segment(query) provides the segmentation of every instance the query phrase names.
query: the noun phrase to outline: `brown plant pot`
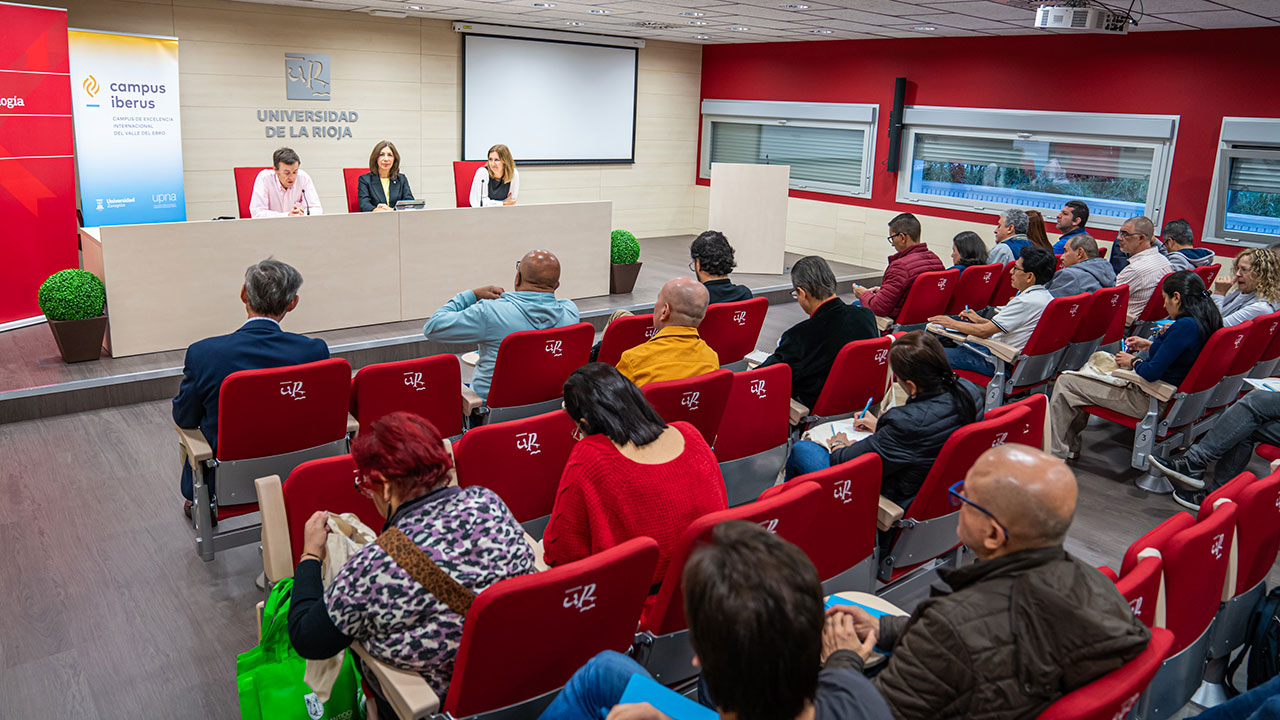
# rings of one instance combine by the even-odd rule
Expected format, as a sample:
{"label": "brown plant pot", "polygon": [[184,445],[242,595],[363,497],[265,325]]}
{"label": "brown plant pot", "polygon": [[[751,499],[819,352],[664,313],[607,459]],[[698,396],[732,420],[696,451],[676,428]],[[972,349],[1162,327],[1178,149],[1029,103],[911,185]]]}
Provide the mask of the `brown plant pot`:
{"label": "brown plant pot", "polygon": [[641,261],[629,264],[611,264],[610,283],[610,294],[623,294],[632,292],[642,265]]}
{"label": "brown plant pot", "polygon": [[63,321],[49,320],[48,324],[51,330],[63,361],[67,363],[73,363],[99,359],[101,357],[108,318],[105,314],[97,317],[79,320]]}

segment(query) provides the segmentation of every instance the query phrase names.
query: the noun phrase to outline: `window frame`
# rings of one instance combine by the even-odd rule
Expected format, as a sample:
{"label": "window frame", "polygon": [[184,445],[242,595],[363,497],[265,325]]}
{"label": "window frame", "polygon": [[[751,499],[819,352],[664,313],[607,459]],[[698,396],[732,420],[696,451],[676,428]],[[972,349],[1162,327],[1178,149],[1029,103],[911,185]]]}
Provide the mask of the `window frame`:
{"label": "window frame", "polygon": [[1255,118],[1223,117],[1219,142],[1206,209],[1205,222],[1201,236],[1202,242],[1233,246],[1254,247],[1264,247],[1280,242],[1280,236],[1225,230],[1228,177],[1232,158],[1247,158],[1280,159],[1280,143],[1275,139],[1280,137],[1280,118]]}
{"label": "window frame", "polygon": [[[917,135],[942,135],[1103,145],[1149,149],[1153,150],[1151,175],[1144,207],[1147,215],[1157,227],[1161,226],[1176,142],[1178,116],[1002,110],[941,107],[909,107],[904,110],[904,124],[896,196],[897,202],[993,215],[1010,208],[1025,209],[1023,205],[986,201],[980,202],[914,192],[910,188]],[[1091,213],[1087,228],[1118,229],[1126,219]]]}
{"label": "window frame", "polygon": [[789,189],[864,199],[871,199],[878,110],[878,104],[782,102],[726,100],[704,100],[701,107],[702,122],[699,155],[699,178],[710,180],[712,122],[849,130],[862,130],[864,134],[862,154],[861,185],[856,187],[848,184],[797,179],[793,177],[789,179]]}

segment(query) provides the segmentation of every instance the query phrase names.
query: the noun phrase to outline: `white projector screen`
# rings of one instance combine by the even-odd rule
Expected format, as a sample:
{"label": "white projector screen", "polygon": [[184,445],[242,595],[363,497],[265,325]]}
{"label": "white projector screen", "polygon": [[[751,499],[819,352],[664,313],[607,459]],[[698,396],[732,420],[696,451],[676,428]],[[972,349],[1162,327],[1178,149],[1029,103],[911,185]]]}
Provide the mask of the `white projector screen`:
{"label": "white projector screen", "polygon": [[508,145],[517,164],[634,163],[637,49],[560,42],[474,35],[463,35],[463,160],[484,160],[492,144]]}

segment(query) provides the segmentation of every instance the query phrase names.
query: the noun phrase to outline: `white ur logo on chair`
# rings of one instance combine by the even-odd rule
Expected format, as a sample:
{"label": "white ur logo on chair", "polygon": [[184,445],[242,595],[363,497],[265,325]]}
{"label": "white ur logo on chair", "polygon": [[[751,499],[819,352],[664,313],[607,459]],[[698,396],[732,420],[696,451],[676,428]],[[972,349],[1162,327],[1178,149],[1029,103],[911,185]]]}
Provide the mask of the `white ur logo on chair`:
{"label": "white ur logo on chair", "polygon": [[779,522],[779,518],[774,518],[760,523],[761,527],[762,527],[771,533],[776,535],[776,528]]}
{"label": "white ur logo on chair", "polygon": [[1122,720],[1127,717],[1137,702],[1141,693],[1135,693],[1124,702],[1112,719],[1113,720]]}
{"label": "white ur logo on chair", "polygon": [[852,499],[851,486],[851,480],[843,480],[835,484],[833,493],[834,499],[839,500],[845,504],[849,503]]}
{"label": "white ur logo on chair", "polygon": [[541,453],[536,432],[528,432],[526,433],[519,433],[516,437],[516,445],[517,449],[525,451],[532,455]]}
{"label": "white ur logo on chair", "polygon": [[992,272],[988,271],[984,273],[983,278],[983,282],[989,282],[992,276]]}
{"label": "white ur logo on chair", "polygon": [[749,386],[749,392],[761,399],[765,398],[767,396],[766,391],[766,385],[765,380],[762,379],[752,380]]}
{"label": "white ur logo on chair", "polygon": [[681,398],[680,405],[686,407],[690,410],[696,410],[699,406],[699,401],[700,391],[686,391]]}
{"label": "white ur logo on chair", "polygon": [[938,289],[941,290],[945,289],[947,285],[947,278],[940,278],[938,281]]}
{"label": "white ur logo on chair", "polygon": [[1222,555],[1225,534],[1219,534],[1214,537],[1213,545],[1211,546],[1210,550],[1214,557],[1220,559]]}
{"label": "white ur logo on chair", "polygon": [[1134,615],[1139,617],[1141,613],[1141,609],[1143,598],[1139,597],[1129,601],[1129,604]]}
{"label": "white ur logo on chair", "polygon": [[884,365],[887,361],[888,349],[883,349],[876,352],[874,358],[877,364]]}
{"label": "white ur logo on chair", "polygon": [[740,326],[745,325],[746,315],[746,311],[735,311],[733,317],[733,321]]}
{"label": "white ur logo on chair", "polygon": [[1008,436],[1008,432],[1000,432],[995,435],[995,438],[991,446],[992,447],[996,447],[1005,444]]}
{"label": "white ur logo on chair", "polygon": [[558,340],[548,340],[544,349],[546,352],[551,354],[556,357],[562,356],[562,341]]}
{"label": "white ur logo on chair", "polygon": [[657,329],[652,326],[650,326],[644,329],[644,336],[646,340],[653,337]]}
{"label": "white ur logo on chair", "polygon": [[425,389],[425,385],[423,381],[421,372],[411,372],[404,372],[404,385],[416,391],[420,391]]}
{"label": "white ur logo on chair", "polygon": [[1079,308],[1079,304],[1074,304],[1070,307],[1069,314],[1073,317],[1075,317]]}
{"label": "white ur logo on chair", "polygon": [[580,613],[594,608],[596,599],[595,592],[597,585],[594,583],[573,587],[566,591],[563,603],[563,608],[577,608]]}
{"label": "white ur logo on chair", "polygon": [[300,400],[305,399],[306,395],[302,381],[282,381],[280,384],[280,395],[290,397],[294,400]]}

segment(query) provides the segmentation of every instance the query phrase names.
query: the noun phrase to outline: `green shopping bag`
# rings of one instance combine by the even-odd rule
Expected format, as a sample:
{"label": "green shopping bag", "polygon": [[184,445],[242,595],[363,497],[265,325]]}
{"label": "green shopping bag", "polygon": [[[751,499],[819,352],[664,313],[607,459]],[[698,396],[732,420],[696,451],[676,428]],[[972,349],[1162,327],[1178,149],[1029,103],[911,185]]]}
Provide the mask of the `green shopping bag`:
{"label": "green shopping bag", "polygon": [[237,657],[237,682],[242,720],[361,720],[365,717],[364,699],[352,654],[344,650],[343,667],[333,686],[328,702],[323,704],[304,682],[305,661],[292,647],[288,637],[287,622],[293,579],[288,577],[275,585],[264,607],[260,645]]}

